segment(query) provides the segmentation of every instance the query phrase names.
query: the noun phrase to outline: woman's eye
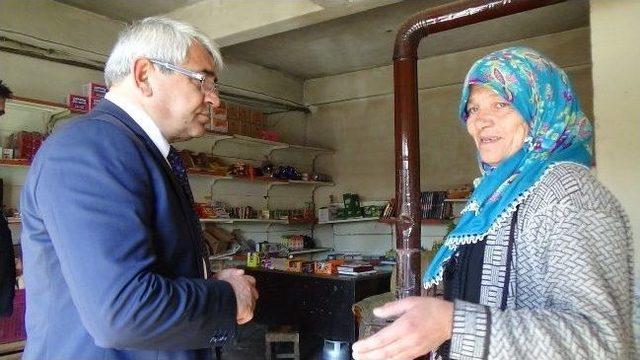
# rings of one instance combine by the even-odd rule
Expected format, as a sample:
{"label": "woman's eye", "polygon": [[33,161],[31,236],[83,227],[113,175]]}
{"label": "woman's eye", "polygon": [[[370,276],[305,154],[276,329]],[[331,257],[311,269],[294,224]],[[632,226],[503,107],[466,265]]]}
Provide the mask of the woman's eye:
{"label": "woman's eye", "polygon": [[471,115],[477,112],[478,108],[477,106],[475,106],[467,108],[467,115]]}
{"label": "woman's eye", "polygon": [[498,102],[496,105],[496,107],[501,109],[503,108],[507,108],[511,105],[507,102]]}

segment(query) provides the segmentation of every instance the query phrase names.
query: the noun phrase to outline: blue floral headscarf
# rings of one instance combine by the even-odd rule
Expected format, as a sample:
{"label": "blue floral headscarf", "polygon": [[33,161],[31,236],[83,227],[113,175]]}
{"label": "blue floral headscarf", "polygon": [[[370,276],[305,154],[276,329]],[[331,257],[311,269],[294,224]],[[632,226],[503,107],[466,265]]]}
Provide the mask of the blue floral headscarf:
{"label": "blue floral headscarf", "polygon": [[564,71],[535,51],[525,47],[512,47],[492,53],[477,61],[469,71],[464,81],[459,110],[459,116],[465,124],[467,117],[466,108],[471,86],[475,84],[489,87],[513,106],[529,125],[529,132],[521,149],[494,168],[480,161],[481,177],[475,180],[476,187],[461,215],[458,225],[447,237],[423,277],[423,286],[428,288],[442,280],[444,266],[460,245],[475,243],[483,240],[488,233],[495,231],[501,222],[512,215],[517,205],[524,201],[532,188],[552,165],[559,163],[568,162],[589,166],[591,162],[591,148],[592,126],[582,111],[575,94]]}

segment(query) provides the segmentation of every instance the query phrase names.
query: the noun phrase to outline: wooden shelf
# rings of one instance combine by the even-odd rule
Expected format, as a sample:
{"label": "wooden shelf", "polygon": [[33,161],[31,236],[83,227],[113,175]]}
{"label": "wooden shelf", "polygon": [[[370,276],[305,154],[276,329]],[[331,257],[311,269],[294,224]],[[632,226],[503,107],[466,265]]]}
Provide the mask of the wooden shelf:
{"label": "wooden shelf", "polygon": [[5,167],[25,168],[29,168],[30,166],[26,159],[0,159],[0,166]]}
{"label": "wooden shelf", "polygon": [[22,340],[24,341],[19,341],[8,343],[6,343],[0,344],[0,357],[3,355],[14,353],[23,350],[25,346],[26,342],[26,341]]}
{"label": "wooden shelf", "polygon": [[380,219],[377,217],[368,217],[364,218],[354,218],[350,219],[332,220],[325,222],[318,222],[318,224],[330,224],[349,223],[362,222],[373,221],[377,221]]}
{"label": "wooden shelf", "polygon": [[[358,218],[337,220],[333,220],[326,222],[320,222],[317,224],[329,224],[352,223],[359,222],[376,221],[382,223],[391,225],[395,223],[396,219],[394,218],[387,218],[383,219],[376,217],[369,217],[367,218]],[[449,223],[452,219],[422,219],[420,224],[427,225],[444,225]]]}
{"label": "wooden shelf", "polygon": [[[424,225],[445,225],[451,222],[453,220],[451,219],[421,219],[421,224]],[[396,223],[396,218],[386,218],[384,219],[378,219],[379,222],[389,224],[391,225]]]}
{"label": "wooden shelf", "polygon": [[265,151],[270,152],[277,150],[284,150],[299,151],[309,153],[316,155],[325,154],[330,154],[334,153],[334,150],[325,148],[292,144],[261,139],[238,134],[226,134],[214,132],[208,132],[203,136],[211,139],[214,141],[214,145],[220,142],[229,142],[253,147],[264,148]]}
{"label": "wooden shelf", "polygon": [[314,248],[312,249],[308,249],[289,251],[288,253],[288,257],[291,258],[298,255],[304,255],[318,253],[332,251],[334,250],[331,248]]}
{"label": "wooden shelf", "polygon": [[209,177],[213,180],[217,181],[222,180],[241,181],[245,182],[266,183],[274,186],[283,185],[296,185],[319,186],[334,186],[333,182],[312,181],[294,180],[287,180],[270,177],[254,177],[253,179],[248,177],[236,177],[228,175],[226,176],[216,175],[203,170],[193,169],[188,169],[187,171],[189,176],[198,176]]}
{"label": "wooden shelf", "polygon": [[245,219],[225,218],[209,219],[203,218],[205,219],[199,219],[200,222],[204,224],[208,223],[221,224],[248,223],[246,224],[256,223],[261,224],[302,224],[300,225],[308,224],[310,225],[315,223],[315,221],[297,220],[275,219]]}

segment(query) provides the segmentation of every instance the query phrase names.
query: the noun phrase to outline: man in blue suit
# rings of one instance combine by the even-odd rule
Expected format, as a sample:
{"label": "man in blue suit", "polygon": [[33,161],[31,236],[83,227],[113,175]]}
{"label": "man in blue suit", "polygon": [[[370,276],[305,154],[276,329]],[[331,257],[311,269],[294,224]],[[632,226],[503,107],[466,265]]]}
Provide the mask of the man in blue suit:
{"label": "man in blue suit", "polygon": [[188,25],[162,18],[148,18],[125,28],[106,63],[105,80],[111,91],[92,112],[61,127],[44,142],[31,167],[21,197],[23,224],[22,240],[27,298],[25,359],[211,359],[211,348],[223,345],[234,337],[237,326],[252,319],[256,299],[255,280],[238,269],[225,270],[207,279],[203,244],[184,167],[171,143],[201,136],[212,109],[220,105],[216,85],[216,73],[223,66],[219,52],[204,35]]}

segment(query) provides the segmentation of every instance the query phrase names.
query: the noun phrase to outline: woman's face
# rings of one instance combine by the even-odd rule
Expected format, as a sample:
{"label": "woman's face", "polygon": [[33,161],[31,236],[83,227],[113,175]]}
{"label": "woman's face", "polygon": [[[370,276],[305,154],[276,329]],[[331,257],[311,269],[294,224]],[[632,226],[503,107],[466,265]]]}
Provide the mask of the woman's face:
{"label": "woman's face", "polygon": [[479,152],[481,160],[490,165],[495,166],[520,150],[529,131],[529,127],[517,110],[508,102],[488,87],[476,85],[471,85],[470,94],[466,108],[468,116],[466,124],[468,132],[472,137]]}

